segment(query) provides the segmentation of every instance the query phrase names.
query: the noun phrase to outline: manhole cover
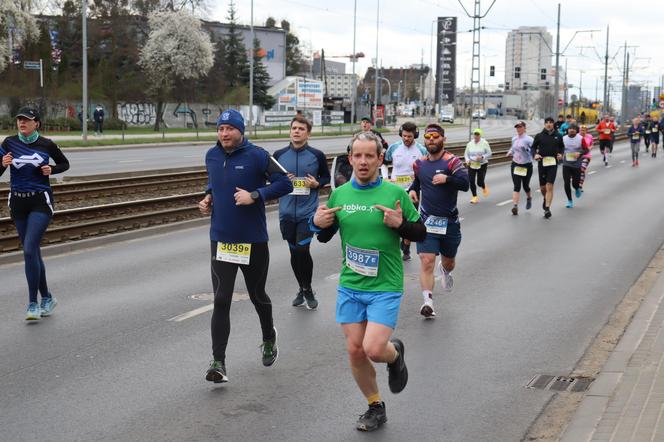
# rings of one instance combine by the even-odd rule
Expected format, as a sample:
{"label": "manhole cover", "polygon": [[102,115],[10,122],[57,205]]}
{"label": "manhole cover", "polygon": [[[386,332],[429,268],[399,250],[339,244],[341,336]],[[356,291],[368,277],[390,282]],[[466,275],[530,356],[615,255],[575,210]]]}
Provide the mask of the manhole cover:
{"label": "manhole cover", "polygon": [[[197,294],[188,296],[189,299],[200,301],[205,301],[212,302],[214,298],[213,293],[204,293],[202,294]],[[233,302],[249,300],[248,294],[239,292],[233,292]]]}
{"label": "manhole cover", "polygon": [[554,391],[559,392],[582,392],[586,391],[594,380],[594,378],[586,377],[572,377],[548,375],[535,375],[526,386],[528,388]]}

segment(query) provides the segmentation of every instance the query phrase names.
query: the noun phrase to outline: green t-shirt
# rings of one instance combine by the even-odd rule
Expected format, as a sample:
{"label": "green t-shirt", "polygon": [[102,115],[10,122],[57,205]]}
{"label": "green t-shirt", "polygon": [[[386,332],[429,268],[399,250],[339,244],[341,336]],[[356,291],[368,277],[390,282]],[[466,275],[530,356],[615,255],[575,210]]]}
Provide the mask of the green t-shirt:
{"label": "green t-shirt", "polygon": [[403,265],[400,248],[400,238],[397,231],[388,227],[383,223],[384,213],[373,206],[378,204],[392,209],[396,209],[396,201],[400,200],[404,219],[413,222],[418,221],[420,216],[403,188],[383,180],[379,185],[360,189],[355,187],[351,182],[344,184],[333,191],[327,203],[328,208],[344,207],[335,214],[341,237],[342,246],[343,266],[340,278],[340,285],[346,288],[362,291],[375,292],[403,292]]}

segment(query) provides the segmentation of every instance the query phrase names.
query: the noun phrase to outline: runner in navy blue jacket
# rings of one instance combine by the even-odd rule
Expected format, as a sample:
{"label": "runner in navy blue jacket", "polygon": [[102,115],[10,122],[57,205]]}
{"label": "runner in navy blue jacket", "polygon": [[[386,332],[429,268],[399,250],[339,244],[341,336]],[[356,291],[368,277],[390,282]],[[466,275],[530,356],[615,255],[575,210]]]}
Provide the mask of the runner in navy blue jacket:
{"label": "runner in navy blue jacket", "polygon": [[[38,131],[41,124],[38,111],[31,108],[22,108],[16,116],[18,131],[18,135],[7,137],[0,147],[0,154],[2,161],[0,168],[0,176],[10,166],[10,185],[9,202],[10,214],[15,225],[23,247],[25,266],[29,295],[29,303],[25,320],[37,320],[51,314],[57,303],[56,298],[52,296],[48,289],[44,263],[41,257],[40,242],[53,215],[53,197],[49,181],[49,175],[65,172],[69,167],[69,162],[55,143],[49,139],[41,137]],[[38,291],[41,295],[41,304],[36,303]],[[52,159],[55,165],[48,165]]]}
{"label": "runner in navy blue jacket", "polygon": [[274,153],[274,157],[288,172],[288,176],[293,183],[294,189],[292,193],[281,198],[279,203],[280,221],[280,227],[283,237],[288,243],[290,251],[292,268],[299,285],[299,290],[291,305],[295,306],[304,305],[305,298],[308,309],[315,309],[319,304],[311,287],[313,268],[313,262],[310,252],[310,244],[313,234],[308,225],[308,219],[317,211],[319,190],[330,182],[330,176],[325,155],[307,144],[312,125],[305,117],[297,115],[290,123],[290,145]]}
{"label": "runner in navy blue jacket", "polygon": [[250,143],[244,136],[244,120],[239,112],[231,109],[222,113],[217,122],[218,143],[207,152],[205,161],[208,175],[207,195],[198,205],[202,213],[212,215],[210,232],[212,261],[211,268],[214,293],[214,308],[211,323],[213,358],[206,375],[206,380],[218,383],[228,381],[225,364],[225,353],[230,331],[230,308],[238,267],[242,271],[250,298],[259,316],[263,336],[262,353],[263,365],[271,366],[277,358],[278,354],[276,329],[273,324],[271,301],[265,291],[269,262],[268,237],[265,212],[265,203],[290,193],[293,187],[284,170],[265,150]]}

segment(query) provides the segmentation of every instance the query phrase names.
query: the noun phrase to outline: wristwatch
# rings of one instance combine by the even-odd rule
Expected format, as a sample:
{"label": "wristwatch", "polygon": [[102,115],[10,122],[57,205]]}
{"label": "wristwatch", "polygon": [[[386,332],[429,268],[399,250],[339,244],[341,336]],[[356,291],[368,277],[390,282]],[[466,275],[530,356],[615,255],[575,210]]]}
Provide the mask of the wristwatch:
{"label": "wristwatch", "polygon": [[260,193],[256,190],[255,190],[251,192],[250,195],[253,200],[256,201],[260,199]]}

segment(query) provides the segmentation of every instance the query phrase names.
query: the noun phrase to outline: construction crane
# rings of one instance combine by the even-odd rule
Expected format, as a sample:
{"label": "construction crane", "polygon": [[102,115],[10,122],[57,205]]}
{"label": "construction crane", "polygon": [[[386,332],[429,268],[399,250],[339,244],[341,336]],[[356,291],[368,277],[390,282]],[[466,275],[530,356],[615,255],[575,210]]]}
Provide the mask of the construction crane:
{"label": "construction crane", "polygon": [[[320,63],[321,67],[320,72],[320,78],[323,83],[324,87],[323,92],[323,99],[324,103],[329,101],[327,90],[327,77],[325,63],[325,53],[323,48],[320,52],[313,53],[313,59],[320,59]],[[327,56],[327,58],[347,58],[352,61],[355,61],[359,58],[364,58],[365,54],[362,52],[355,53],[357,54]]]}

